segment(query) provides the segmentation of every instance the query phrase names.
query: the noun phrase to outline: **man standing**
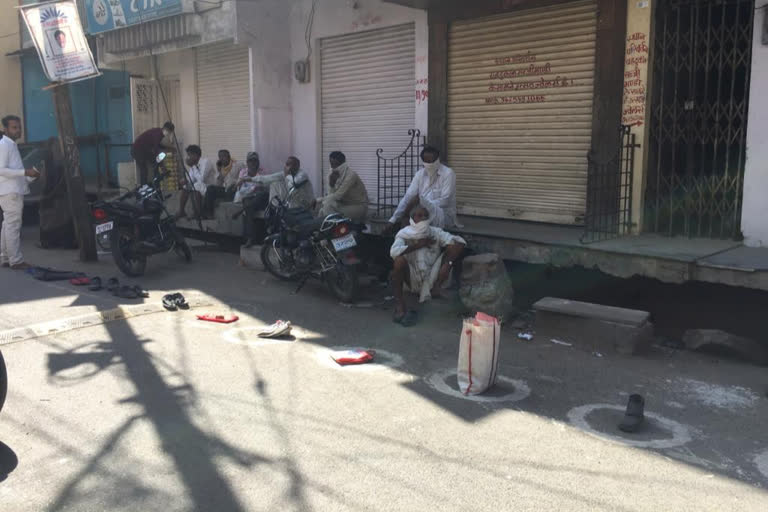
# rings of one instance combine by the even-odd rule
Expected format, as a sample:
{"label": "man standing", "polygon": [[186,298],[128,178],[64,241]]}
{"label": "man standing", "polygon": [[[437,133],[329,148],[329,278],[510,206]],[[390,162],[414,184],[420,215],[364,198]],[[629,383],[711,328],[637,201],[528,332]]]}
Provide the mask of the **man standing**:
{"label": "man standing", "polygon": [[466,245],[465,240],[431,225],[428,210],[421,206],[416,206],[413,211],[409,226],[399,231],[391,248],[390,255],[394,261],[392,276],[392,283],[395,306],[394,321],[408,327],[416,324],[416,311],[407,309],[404,294],[405,288],[419,295],[419,303],[441,295],[443,286],[448,279],[456,261],[460,258]]}
{"label": "man standing", "polygon": [[355,222],[364,223],[367,217],[368,201],[368,195],[364,184],[358,175],[349,168],[344,154],[339,151],[335,151],[329,155],[329,161],[332,171],[329,176],[329,194],[317,201],[321,203],[320,216],[325,217],[333,213],[337,213],[349,218]]}
{"label": "man standing", "polygon": [[156,160],[157,155],[162,151],[175,151],[175,126],[170,122],[166,122],[162,128],[153,128],[146,131],[139,135],[134,142],[131,151],[132,156],[135,160],[139,175],[140,184],[146,184],[149,176],[149,171],[153,166]]}
{"label": "man standing", "polygon": [[193,208],[196,214],[202,214],[202,199],[206,192],[208,186],[216,184],[216,171],[212,162],[207,158],[202,158],[202,152],[200,147],[196,145],[191,145],[186,148],[186,164],[188,167],[188,178],[184,175],[180,180],[181,191],[179,211],[176,218],[181,219],[186,217],[186,204],[191,195],[193,202]]}
{"label": "man standing", "polygon": [[4,267],[10,267],[17,270],[23,270],[30,267],[24,261],[20,246],[20,235],[24,202],[23,197],[30,192],[27,179],[35,179],[41,175],[35,168],[25,169],[17,146],[15,142],[21,137],[22,132],[20,117],[10,115],[2,118],[2,123],[5,133],[0,135],[0,209],[4,215],[0,232],[0,264]]}
{"label": "man standing", "polygon": [[456,189],[456,179],[453,170],[442,164],[439,159],[439,151],[431,146],[425,146],[421,153],[421,158],[424,165],[415,175],[406,193],[389,222],[390,224],[389,231],[393,232],[405,220],[409,219],[412,211],[416,206],[420,205],[427,209],[433,227],[442,228],[451,228],[457,226]]}
{"label": "man standing", "polygon": [[204,204],[203,208],[205,216],[213,217],[215,207],[217,200],[226,201],[233,201],[235,194],[240,173],[246,166],[242,163],[232,159],[229,150],[223,149],[218,152],[219,159],[216,163],[216,183],[207,187],[204,199]]}

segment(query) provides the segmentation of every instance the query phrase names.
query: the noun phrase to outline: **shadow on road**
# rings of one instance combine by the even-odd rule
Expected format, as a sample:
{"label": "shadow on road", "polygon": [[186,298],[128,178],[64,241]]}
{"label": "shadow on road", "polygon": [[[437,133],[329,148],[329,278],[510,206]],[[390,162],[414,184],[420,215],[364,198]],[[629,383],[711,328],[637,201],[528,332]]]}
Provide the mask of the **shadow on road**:
{"label": "shadow on road", "polygon": [[0,482],[6,480],[10,473],[14,471],[18,464],[18,458],[14,451],[4,443],[0,442]]}

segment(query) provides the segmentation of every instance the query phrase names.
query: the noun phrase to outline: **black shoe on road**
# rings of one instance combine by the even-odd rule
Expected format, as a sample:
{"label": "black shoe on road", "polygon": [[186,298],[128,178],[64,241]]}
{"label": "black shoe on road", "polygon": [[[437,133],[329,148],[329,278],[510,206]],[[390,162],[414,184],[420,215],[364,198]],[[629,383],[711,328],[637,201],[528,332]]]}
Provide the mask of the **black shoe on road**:
{"label": "black shoe on road", "polygon": [[637,432],[641,428],[644,423],[644,398],[638,394],[634,394],[629,397],[629,399],[625,415],[618,428],[624,432],[631,433]]}

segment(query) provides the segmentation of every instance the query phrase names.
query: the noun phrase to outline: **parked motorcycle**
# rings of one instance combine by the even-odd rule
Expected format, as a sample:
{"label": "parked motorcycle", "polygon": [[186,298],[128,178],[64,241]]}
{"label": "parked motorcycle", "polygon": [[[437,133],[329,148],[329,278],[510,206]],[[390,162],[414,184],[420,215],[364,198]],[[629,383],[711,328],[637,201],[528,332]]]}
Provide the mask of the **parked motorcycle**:
{"label": "parked motorcycle", "polygon": [[140,186],[113,201],[98,201],[92,205],[92,216],[97,223],[96,230],[97,238],[109,233],[109,245],[116,265],[126,276],[137,277],[144,274],[148,256],[174,251],[188,263],[192,257],[191,251],[183,236],[176,226],[176,220],[165,208],[165,196],[162,190],[162,182],[169,174],[163,165],[166,154],[161,152],[157,157],[155,177],[151,184]]}
{"label": "parked motorcycle", "polygon": [[7,395],[8,385],[7,372],[2,353],[0,350],[0,412],[2,409]]}
{"label": "parked motorcycle", "polygon": [[267,272],[282,280],[296,280],[300,282],[297,292],[311,276],[325,282],[331,292],[342,302],[352,302],[357,296],[359,289],[358,267],[360,262],[354,250],[357,245],[356,234],[363,229],[349,219],[337,214],[333,214],[325,218],[317,219],[304,208],[288,208],[288,200],[273,199],[265,212],[265,223],[268,235],[261,250],[261,259]]}

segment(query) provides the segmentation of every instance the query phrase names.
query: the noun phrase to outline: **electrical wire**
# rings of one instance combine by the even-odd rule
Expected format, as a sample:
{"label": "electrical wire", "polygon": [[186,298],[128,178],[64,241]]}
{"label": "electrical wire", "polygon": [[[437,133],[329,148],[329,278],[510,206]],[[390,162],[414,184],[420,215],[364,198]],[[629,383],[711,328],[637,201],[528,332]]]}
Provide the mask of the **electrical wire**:
{"label": "electrical wire", "polygon": [[312,38],[311,38],[317,0],[313,0],[308,18],[307,25],[305,31],[305,41],[307,48],[307,56],[306,60],[309,61],[311,56],[312,50]]}

